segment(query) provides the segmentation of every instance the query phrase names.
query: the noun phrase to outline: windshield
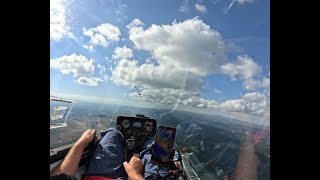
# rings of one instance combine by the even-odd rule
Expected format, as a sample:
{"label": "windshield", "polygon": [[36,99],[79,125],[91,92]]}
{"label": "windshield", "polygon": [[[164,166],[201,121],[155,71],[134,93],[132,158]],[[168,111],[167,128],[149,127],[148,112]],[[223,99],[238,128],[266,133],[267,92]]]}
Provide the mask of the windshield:
{"label": "windshield", "polygon": [[169,0],[154,1],[150,0],[131,1],[127,0],[50,0],[50,93],[51,97],[50,123],[58,128],[50,128],[50,149],[74,143],[87,128],[95,128],[99,132],[115,126],[118,116],[135,116],[141,114],[157,120],[157,124],[177,128],[174,148],[182,152],[185,161],[193,170],[189,175],[205,179],[216,179],[224,177],[231,179],[239,179],[243,176],[249,179],[269,179],[270,143],[270,2],[266,0],[211,0],[207,1],[199,0],[192,1],[186,0],[175,1]]}

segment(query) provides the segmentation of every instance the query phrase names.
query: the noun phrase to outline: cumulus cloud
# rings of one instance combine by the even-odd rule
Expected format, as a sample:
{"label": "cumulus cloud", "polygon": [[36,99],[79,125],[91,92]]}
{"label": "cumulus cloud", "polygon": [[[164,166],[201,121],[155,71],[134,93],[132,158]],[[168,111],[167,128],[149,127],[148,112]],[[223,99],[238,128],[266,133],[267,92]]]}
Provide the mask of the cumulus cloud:
{"label": "cumulus cloud", "polygon": [[[77,83],[84,85],[93,86],[97,86],[99,82],[104,81],[100,78],[94,77],[92,76],[94,72],[94,64],[93,66],[94,61],[92,58],[90,59],[82,55],[73,54],[71,55],[67,55],[57,58],[51,59],[50,62],[50,68],[59,70],[62,74],[71,74],[75,77],[80,77],[77,79]],[[102,76],[105,71],[105,67],[98,64],[97,67],[100,71],[100,76],[101,74]]]}
{"label": "cumulus cloud", "polygon": [[256,92],[251,92],[253,93],[248,93],[243,96],[243,98],[245,106],[246,111],[250,113],[261,114],[263,114],[267,112],[265,111],[269,111],[270,99],[266,96],[263,94]]}
{"label": "cumulus cloud", "polygon": [[262,70],[261,66],[260,66],[254,62],[254,60],[246,55],[242,55],[238,56],[236,61],[227,63],[221,66],[220,68],[222,73],[229,76],[232,80],[238,79],[243,80],[243,84],[244,88],[245,89],[249,91],[254,91],[261,88],[268,89],[270,85],[270,79],[265,77],[259,77],[257,76],[261,74]]}
{"label": "cumulus cloud", "polygon": [[140,20],[138,19],[134,19],[133,21],[126,26],[129,30],[128,33],[131,34],[136,34],[142,32],[143,30],[144,23]]}
{"label": "cumulus cloud", "polygon": [[204,107],[204,104],[199,104],[196,106],[200,108]]}
{"label": "cumulus cloud", "polygon": [[227,102],[222,103],[221,107],[230,111],[240,111],[245,112],[249,114],[256,115],[262,115],[269,114],[270,112],[270,100],[266,95],[256,92],[251,92],[253,93],[248,93],[243,96],[242,99],[230,100],[225,101]]}
{"label": "cumulus cloud", "polygon": [[199,100],[200,98],[196,92],[192,91],[186,91],[178,89],[166,88],[160,88],[158,89],[144,89],[140,92],[141,96],[139,95],[135,92],[129,94],[129,98],[130,97],[134,99],[141,99],[145,101],[154,102],[158,102],[166,104],[175,104],[177,101],[179,97],[180,99],[181,104],[188,105],[194,105],[194,106],[198,105],[200,101]]}
{"label": "cumulus cloud", "polygon": [[248,90],[249,91],[253,91],[257,89],[263,88],[264,89],[269,89],[270,87],[270,79],[265,77],[261,78],[263,79],[249,79],[245,80],[243,84],[244,84],[244,89]]}
{"label": "cumulus cloud", "polygon": [[203,14],[207,13],[207,9],[205,5],[203,5],[196,3],[195,6],[196,10]]}
{"label": "cumulus cloud", "polygon": [[109,23],[104,23],[106,24],[102,24],[94,28],[86,29],[88,28],[83,28],[83,34],[86,36],[90,37],[90,41],[87,43],[83,45],[83,47],[89,50],[93,50],[94,46],[100,46],[107,47],[109,43],[115,41],[119,41],[120,39],[121,33],[119,29],[115,26]]}
{"label": "cumulus cloud", "polygon": [[[140,96],[136,91],[127,95],[131,98],[148,102],[156,102],[164,104],[179,104],[183,106],[203,109],[233,112],[244,112],[248,114],[260,115],[267,111],[267,105],[262,103],[262,98],[252,98],[253,95],[248,94],[238,99],[233,99],[223,102],[219,102],[209,99],[205,99],[200,96],[200,92],[204,86],[203,78],[212,75],[220,73],[227,75],[233,79],[239,79],[248,85],[248,89],[253,89],[264,86],[268,87],[268,79],[261,80],[257,78],[261,73],[261,67],[255,63],[253,59],[245,55],[238,56],[236,60],[230,62],[227,58],[227,54],[231,51],[225,43],[220,33],[214,30],[196,17],[179,23],[174,22],[170,25],[152,25],[146,29],[142,28],[143,24],[138,18],[128,25],[129,33],[129,38],[133,43],[136,49],[145,51],[152,56],[146,58],[145,62],[134,60],[132,54],[121,52],[124,48],[114,51],[113,59],[117,59],[115,67],[112,71],[111,80],[118,85],[128,86],[132,87],[136,86],[141,88]],[[214,93],[221,94],[221,92],[215,88]],[[268,103],[268,98],[264,95],[267,99],[264,101]],[[129,54],[131,55],[119,55],[121,54]],[[253,80],[258,82],[248,82]],[[260,94],[255,96],[259,97]]]}
{"label": "cumulus cloud", "polygon": [[137,19],[134,19],[131,23],[126,26],[128,29],[131,29],[135,27],[139,27],[144,26],[144,24],[141,20]]}
{"label": "cumulus cloud", "polygon": [[84,85],[91,86],[97,86],[99,81],[100,82],[104,81],[100,78],[90,77],[80,77],[77,81],[77,83]]}
{"label": "cumulus cloud", "polygon": [[226,110],[229,111],[235,111],[240,112],[244,110],[245,109],[243,103],[243,99],[236,99],[234,100],[228,100],[224,102],[220,105],[221,108]]}
{"label": "cumulus cloud", "polygon": [[50,61],[50,66],[51,68],[59,70],[62,74],[73,74],[73,75],[78,77],[81,76],[90,76],[92,75],[94,71],[94,67],[93,63],[94,61],[92,58],[90,59],[82,55],[73,54],[71,55],[66,55],[58,58],[52,59]]}
{"label": "cumulus cloud", "polygon": [[197,89],[201,88],[203,83],[201,79],[197,75],[177,70],[168,66],[157,66],[153,64],[145,64],[139,65],[137,60],[133,60],[121,59],[117,65],[112,73],[112,78],[113,82],[120,85],[131,86],[139,85],[148,88],[167,88],[180,89],[181,83],[185,83],[184,89]]}
{"label": "cumulus cloud", "polygon": [[176,82],[181,82],[186,78],[186,89],[201,89],[203,85],[202,77],[215,73],[220,73],[220,66],[227,62],[226,53],[230,51],[224,42],[220,33],[212,29],[197,17],[178,23],[174,22],[170,25],[163,25],[159,26],[154,24],[150,27],[144,30],[142,21],[136,18],[127,26],[129,30],[129,38],[137,49],[143,50],[150,53],[151,57],[146,59],[146,64],[139,65],[135,60],[131,61],[127,60],[132,55],[124,56],[119,56],[120,49],[114,52],[113,57],[120,59],[112,74],[112,79],[115,83],[128,86],[138,85],[150,88],[178,88],[181,86]]}
{"label": "cumulus cloud", "polygon": [[228,63],[224,65],[221,66],[221,70],[223,74],[229,75],[232,79],[234,79],[238,76],[239,78],[244,80],[252,78],[261,73],[261,67],[257,64],[255,63],[253,59],[245,55],[242,55],[238,56],[236,61],[234,62]]}
{"label": "cumulus cloud", "polygon": [[74,38],[74,37],[71,31],[71,27],[67,24],[65,13],[65,9],[62,4],[62,0],[51,0],[50,3],[50,37],[53,41],[54,40],[58,41],[64,37],[70,38]]}
{"label": "cumulus cloud", "polygon": [[151,53],[152,57],[157,60],[160,66],[170,66],[178,70],[188,71],[198,75],[203,76],[217,72],[218,72],[221,65],[227,61],[226,54],[228,50],[219,32],[212,29],[196,16],[195,18],[186,20],[180,23],[173,22],[172,25],[164,25],[160,26],[154,24],[144,31],[142,27],[133,31],[129,31],[129,38],[134,44],[137,49],[144,50]]}
{"label": "cumulus cloud", "polygon": [[269,114],[270,112],[270,100],[266,95],[256,92],[251,92],[253,93],[248,93],[243,96],[242,99],[233,100],[229,100],[225,102],[222,104],[223,108],[225,108],[231,111],[241,111],[245,112],[249,114],[256,115],[262,115]]}
{"label": "cumulus cloud", "polygon": [[243,81],[244,90],[245,89],[249,91],[254,91],[258,89],[268,89],[270,86],[270,78],[264,77],[258,77],[261,73],[262,72],[262,68],[249,57],[245,55],[240,55],[242,56],[238,56],[236,61],[225,64],[220,67],[222,73],[229,76],[232,80],[239,79]]}
{"label": "cumulus cloud", "polygon": [[266,95],[256,92],[248,93],[244,95],[239,99],[235,99],[227,100],[221,103],[214,100],[205,99],[200,97],[200,96],[197,92],[166,88],[160,89],[145,89],[141,91],[141,95],[139,95],[135,92],[129,94],[129,97],[133,99],[142,100],[150,102],[157,102],[172,105],[178,103],[184,106],[190,106],[194,107],[201,108],[213,109],[217,111],[241,112],[253,115],[263,116],[264,115],[270,113],[270,99]]}
{"label": "cumulus cloud", "polygon": [[114,51],[114,55],[111,56],[115,59],[128,59],[133,57],[133,53],[132,53],[133,51],[129,48],[128,48],[125,46],[121,47],[123,48],[117,47],[116,47]]}
{"label": "cumulus cloud", "polygon": [[165,104],[169,104],[171,105],[176,103],[180,103],[180,104],[185,106],[200,107],[202,108],[207,107],[213,107],[218,108],[218,102],[217,102],[213,100],[208,100],[201,98],[197,92],[193,91],[186,91],[182,89],[181,90],[177,89],[166,88],[163,88],[159,89],[145,89],[141,91],[141,95],[139,95],[135,92],[129,94],[129,97],[150,102],[159,102]]}

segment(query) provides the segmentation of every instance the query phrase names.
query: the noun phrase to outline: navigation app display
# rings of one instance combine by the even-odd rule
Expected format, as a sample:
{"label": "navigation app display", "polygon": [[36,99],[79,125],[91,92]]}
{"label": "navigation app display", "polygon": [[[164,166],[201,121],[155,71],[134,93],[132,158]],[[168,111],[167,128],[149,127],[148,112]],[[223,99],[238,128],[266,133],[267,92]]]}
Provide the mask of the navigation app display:
{"label": "navigation app display", "polygon": [[169,163],[169,159],[170,151],[172,150],[175,137],[176,129],[174,128],[162,126],[158,126],[155,144],[154,144],[153,148],[152,159],[154,163],[162,165],[166,165]]}

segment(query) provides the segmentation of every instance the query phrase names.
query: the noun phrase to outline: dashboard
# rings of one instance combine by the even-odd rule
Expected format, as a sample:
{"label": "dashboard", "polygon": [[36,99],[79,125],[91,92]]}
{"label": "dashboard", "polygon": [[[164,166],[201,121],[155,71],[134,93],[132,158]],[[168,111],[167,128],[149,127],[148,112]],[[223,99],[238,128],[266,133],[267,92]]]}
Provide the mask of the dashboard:
{"label": "dashboard", "polygon": [[118,116],[117,121],[117,127],[116,125],[117,130],[121,132],[124,137],[125,143],[126,141],[126,146],[127,150],[133,153],[139,153],[143,148],[145,141],[156,134],[157,124],[156,120],[143,116],[138,116],[137,114],[137,117]]}

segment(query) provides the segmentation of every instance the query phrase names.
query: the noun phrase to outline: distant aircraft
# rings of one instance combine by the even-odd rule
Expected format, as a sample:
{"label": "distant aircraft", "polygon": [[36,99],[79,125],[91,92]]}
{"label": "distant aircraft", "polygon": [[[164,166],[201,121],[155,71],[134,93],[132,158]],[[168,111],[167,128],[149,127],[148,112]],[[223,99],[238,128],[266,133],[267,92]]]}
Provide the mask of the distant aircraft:
{"label": "distant aircraft", "polygon": [[141,94],[137,88],[135,85],[135,87],[139,95],[141,95]]}

